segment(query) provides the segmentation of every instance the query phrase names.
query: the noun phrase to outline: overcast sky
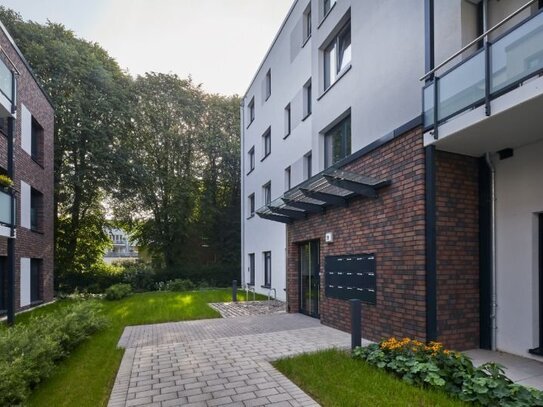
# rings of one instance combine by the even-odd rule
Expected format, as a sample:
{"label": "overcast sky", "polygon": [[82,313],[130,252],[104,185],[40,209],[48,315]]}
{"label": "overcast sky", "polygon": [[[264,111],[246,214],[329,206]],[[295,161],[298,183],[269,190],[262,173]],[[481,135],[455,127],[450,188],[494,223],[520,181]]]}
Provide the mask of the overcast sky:
{"label": "overcast sky", "polygon": [[183,77],[191,75],[196,83],[201,83],[208,92],[227,94],[244,94],[254,74],[279,28],[293,0],[0,0],[0,4],[20,12],[25,20],[44,22],[48,19],[54,22],[61,23],[81,37],[99,43],[119,62],[120,66],[134,75],[150,71],[178,74]]}

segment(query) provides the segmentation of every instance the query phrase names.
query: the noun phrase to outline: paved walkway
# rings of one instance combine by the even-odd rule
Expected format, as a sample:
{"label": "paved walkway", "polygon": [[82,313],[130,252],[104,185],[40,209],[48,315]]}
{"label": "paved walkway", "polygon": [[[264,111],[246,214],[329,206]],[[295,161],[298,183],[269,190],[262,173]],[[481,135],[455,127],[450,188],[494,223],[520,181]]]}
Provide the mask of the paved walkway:
{"label": "paved walkway", "polygon": [[269,301],[257,301],[237,302],[215,303],[209,303],[210,306],[220,312],[221,316],[224,318],[234,318],[242,316],[259,315],[265,315],[277,313],[286,313],[286,305],[284,302],[276,300],[271,300]]}
{"label": "paved walkway", "polygon": [[279,406],[318,406],[316,402],[272,367],[269,361],[283,357],[330,347],[347,347],[351,344],[349,334],[321,325],[319,321],[299,314],[276,314],[240,317],[236,318],[193,321],[132,327],[127,327],[119,343],[126,351],[109,402],[109,407],[148,405],[165,407],[170,406],[258,406],[262,405]]}

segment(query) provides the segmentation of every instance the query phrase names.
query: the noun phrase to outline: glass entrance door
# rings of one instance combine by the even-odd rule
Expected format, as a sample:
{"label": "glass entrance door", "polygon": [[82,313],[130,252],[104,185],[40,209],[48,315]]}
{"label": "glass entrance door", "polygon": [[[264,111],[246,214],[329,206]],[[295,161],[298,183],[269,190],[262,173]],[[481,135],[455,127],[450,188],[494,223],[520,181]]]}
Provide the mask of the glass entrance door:
{"label": "glass entrance door", "polygon": [[305,314],[318,318],[319,314],[320,277],[319,274],[320,267],[319,260],[319,241],[316,240],[303,243],[299,245],[299,251],[300,299],[300,311]]}

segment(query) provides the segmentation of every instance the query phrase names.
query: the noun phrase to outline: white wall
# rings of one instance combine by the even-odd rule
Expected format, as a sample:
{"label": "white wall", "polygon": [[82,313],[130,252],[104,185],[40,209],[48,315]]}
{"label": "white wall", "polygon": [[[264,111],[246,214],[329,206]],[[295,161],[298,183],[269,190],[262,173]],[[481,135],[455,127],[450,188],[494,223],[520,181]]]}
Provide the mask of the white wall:
{"label": "white wall", "polygon": [[538,288],[537,213],[543,212],[543,186],[541,178],[543,171],[543,140],[514,150],[514,157],[496,162],[497,222],[497,300],[498,304],[497,319],[497,346],[499,350],[524,356],[529,356],[527,350],[538,345]]}
{"label": "white wall", "polygon": [[30,258],[21,258],[20,261],[20,306],[23,307],[31,304],[31,273]]}
{"label": "white wall", "polygon": [[32,122],[32,115],[25,105],[21,104],[21,145],[22,149],[30,155],[31,153],[31,144]]}
{"label": "white wall", "polygon": [[29,229],[31,228],[31,216],[30,218],[31,210],[31,186],[23,181],[21,181],[20,200],[21,225],[23,227]]}
{"label": "white wall", "polygon": [[[350,108],[352,124],[352,153],[419,115],[421,111],[421,85],[418,79],[424,72],[424,15],[423,2],[416,0],[403,1],[381,0],[377,2],[338,0],[326,19],[320,25],[320,12],[321,0],[298,0],[244,97],[242,153],[242,247],[242,269],[244,281],[248,281],[248,253],[255,253],[257,289],[263,284],[263,251],[272,250],[272,285],[281,299],[285,299],[286,259],[286,225],[255,217],[248,219],[247,197],[254,192],[256,209],[262,206],[262,185],[271,180],[273,200],[284,193],[284,169],[291,165],[292,187],[304,180],[304,155],[312,150],[313,174],[323,170],[324,160],[322,130]],[[351,16],[352,54],[352,68],[323,96],[322,48],[349,11]],[[313,114],[303,121],[303,85],[312,78]],[[302,48],[303,14],[310,2],[312,10],[312,37]],[[272,130],[272,154],[261,162],[262,136],[270,125]],[[284,140],[284,108],[291,103],[292,130],[290,136]],[[256,169],[247,177],[247,153],[254,145],[256,154]],[[264,92],[265,74],[272,68],[272,95],[266,102]],[[255,101],[255,121],[248,127],[248,105],[253,96]]]}

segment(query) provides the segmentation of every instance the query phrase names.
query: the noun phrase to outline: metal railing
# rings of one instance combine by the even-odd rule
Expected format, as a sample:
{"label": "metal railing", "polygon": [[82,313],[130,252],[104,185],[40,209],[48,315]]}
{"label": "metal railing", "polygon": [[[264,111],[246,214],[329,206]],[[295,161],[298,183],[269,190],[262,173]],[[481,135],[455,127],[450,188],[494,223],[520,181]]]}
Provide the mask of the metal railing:
{"label": "metal railing", "polygon": [[[421,78],[426,79],[431,78],[423,89],[423,109],[424,125],[426,129],[434,127],[434,138],[438,139],[438,125],[463,112],[484,105],[486,116],[490,115],[490,101],[517,87],[528,79],[543,73],[543,11],[529,17],[499,36],[491,42],[488,38],[489,35],[535,2],[531,1],[519,9],[480,36]],[[434,73],[482,39],[484,39],[483,47],[439,76]]]}

